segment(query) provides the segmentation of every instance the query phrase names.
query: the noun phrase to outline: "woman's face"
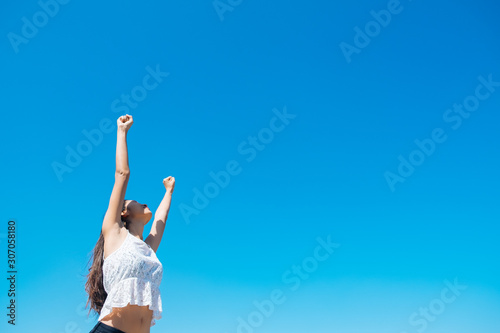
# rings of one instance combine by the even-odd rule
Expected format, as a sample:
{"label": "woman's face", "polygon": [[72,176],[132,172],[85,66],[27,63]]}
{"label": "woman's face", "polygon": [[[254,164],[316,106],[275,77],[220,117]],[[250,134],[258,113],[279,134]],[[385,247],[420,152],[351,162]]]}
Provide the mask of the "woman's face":
{"label": "woman's face", "polygon": [[136,219],[142,220],[146,223],[151,219],[152,213],[147,205],[148,204],[141,204],[134,200],[131,200],[126,203],[126,210],[128,214],[131,218]]}

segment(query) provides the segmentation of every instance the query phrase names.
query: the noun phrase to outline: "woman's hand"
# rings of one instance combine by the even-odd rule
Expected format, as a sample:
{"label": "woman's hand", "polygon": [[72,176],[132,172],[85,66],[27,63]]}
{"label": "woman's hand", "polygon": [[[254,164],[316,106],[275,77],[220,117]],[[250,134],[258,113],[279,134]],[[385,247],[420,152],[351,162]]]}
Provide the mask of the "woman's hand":
{"label": "woman's hand", "polygon": [[131,115],[125,114],[127,115],[120,116],[117,120],[117,126],[119,130],[124,130],[122,131],[128,132],[133,123],[133,119]]}
{"label": "woman's hand", "polygon": [[163,183],[167,191],[168,192],[173,193],[175,185],[175,178],[171,176],[167,177],[168,178],[163,179]]}

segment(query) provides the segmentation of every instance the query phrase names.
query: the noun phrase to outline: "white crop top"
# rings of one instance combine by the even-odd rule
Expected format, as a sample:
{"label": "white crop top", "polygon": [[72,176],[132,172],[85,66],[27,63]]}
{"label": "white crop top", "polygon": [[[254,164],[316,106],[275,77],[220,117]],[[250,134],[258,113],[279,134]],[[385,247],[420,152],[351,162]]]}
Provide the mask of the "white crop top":
{"label": "white crop top", "polygon": [[125,307],[129,303],[132,305],[149,305],[149,309],[154,311],[150,327],[156,324],[155,319],[162,319],[162,305],[160,291],[159,287],[162,279],[163,271],[162,265],[155,253],[147,243],[135,237],[127,230],[127,235],[120,247],[105,258],[103,265],[103,280],[104,288],[107,293],[107,297],[102,308],[98,319],[99,321],[111,312],[113,307]]}

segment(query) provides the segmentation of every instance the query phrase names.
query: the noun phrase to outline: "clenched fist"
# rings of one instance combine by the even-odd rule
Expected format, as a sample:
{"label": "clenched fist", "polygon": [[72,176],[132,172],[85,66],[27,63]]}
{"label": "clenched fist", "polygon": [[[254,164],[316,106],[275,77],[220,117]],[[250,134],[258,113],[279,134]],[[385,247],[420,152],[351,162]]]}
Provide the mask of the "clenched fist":
{"label": "clenched fist", "polygon": [[165,187],[168,192],[173,193],[175,185],[175,178],[171,176],[167,177],[168,178],[163,179],[163,183]]}
{"label": "clenched fist", "polygon": [[129,130],[133,123],[133,119],[131,115],[125,114],[127,115],[120,116],[117,120],[117,126],[119,130],[122,130],[126,132]]}

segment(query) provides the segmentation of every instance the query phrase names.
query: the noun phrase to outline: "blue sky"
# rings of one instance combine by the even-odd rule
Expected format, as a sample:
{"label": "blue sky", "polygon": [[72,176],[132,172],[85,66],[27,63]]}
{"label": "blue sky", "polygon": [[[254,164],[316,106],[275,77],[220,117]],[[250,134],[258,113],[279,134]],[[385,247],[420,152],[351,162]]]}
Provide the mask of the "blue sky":
{"label": "blue sky", "polygon": [[[5,315],[0,325],[2,332],[89,332],[98,317],[86,318],[84,286],[87,262],[98,236],[114,180],[116,133],[107,126],[126,112],[135,117],[128,139],[131,174],[126,197],[156,208],[164,194],[163,177],[176,176],[176,186],[166,232],[157,254],[165,269],[162,283],[163,317],[151,332],[262,333],[497,332],[500,322],[500,270],[498,265],[500,158],[499,134],[500,86],[498,5],[492,1],[372,1],[300,2],[278,1],[219,1],[217,11],[212,1],[160,3],[70,1],[57,7],[42,0],[49,16],[37,1],[5,2],[1,14],[1,87],[3,171],[0,242],[5,254],[8,219],[15,219],[17,235],[16,327],[7,324]],[[7,279],[2,279],[2,307],[9,303]],[[216,184],[211,175],[226,172],[231,171]],[[68,161],[68,151],[76,151],[80,158]],[[347,56],[340,45],[358,49]],[[325,242],[335,243],[337,247],[321,247]],[[91,143],[83,131],[94,134]],[[428,144],[421,149],[414,140]]]}

